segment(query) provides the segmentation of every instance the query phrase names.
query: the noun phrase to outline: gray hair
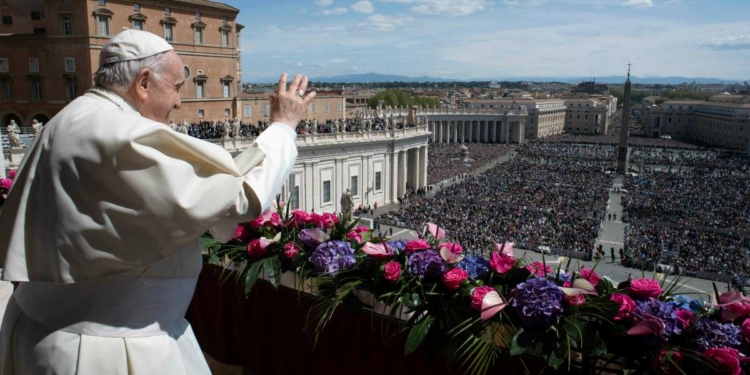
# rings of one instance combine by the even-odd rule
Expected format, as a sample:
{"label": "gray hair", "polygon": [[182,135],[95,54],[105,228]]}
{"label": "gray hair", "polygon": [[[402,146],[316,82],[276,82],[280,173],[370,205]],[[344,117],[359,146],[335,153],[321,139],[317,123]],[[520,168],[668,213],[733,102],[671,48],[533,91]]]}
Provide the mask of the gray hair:
{"label": "gray hair", "polygon": [[94,74],[94,82],[96,86],[116,91],[126,91],[134,81],[138,72],[145,68],[150,69],[154,74],[154,79],[158,81],[161,79],[160,73],[164,70],[168,62],[167,52],[141,59],[111,63],[100,66]]}

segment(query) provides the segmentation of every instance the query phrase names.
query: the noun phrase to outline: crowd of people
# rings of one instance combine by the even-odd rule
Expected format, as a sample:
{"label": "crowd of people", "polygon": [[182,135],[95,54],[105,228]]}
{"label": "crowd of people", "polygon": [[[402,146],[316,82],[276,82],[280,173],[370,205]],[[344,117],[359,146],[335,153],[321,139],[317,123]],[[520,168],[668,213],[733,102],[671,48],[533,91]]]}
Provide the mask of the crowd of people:
{"label": "crowd of people", "polygon": [[724,150],[687,150],[644,148],[636,148],[631,152],[630,161],[634,166],[640,166],[642,170],[646,165],[671,166],[686,166],[697,167],[707,169],[728,169],[747,172],[750,168],[750,158],[741,153]]}
{"label": "crowd of people", "polygon": [[[620,135],[610,134],[612,135],[588,135],[570,134],[564,133],[543,138],[543,141],[549,143],[566,143],[589,144],[600,144],[615,145],[619,144],[620,139]],[[633,146],[659,148],[699,149],[699,146],[670,139],[639,137],[629,137],[629,145]]]}
{"label": "crowd of people", "polygon": [[625,188],[628,192],[622,199],[626,219],[647,220],[653,222],[670,222],[692,227],[702,227],[731,229],[739,231],[750,231],[750,185],[748,181],[749,175],[741,171],[729,171],[722,169],[709,170],[702,168],[682,168],[673,170],[653,169],[645,169],[638,174],[628,176],[625,181]]}
{"label": "crowd of people", "polygon": [[468,161],[464,161],[461,148],[458,144],[430,143],[428,153],[428,184],[433,184],[447,180],[452,180],[461,178],[492,161],[507,154],[515,148],[507,144],[492,144],[470,143],[465,145],[468,149]]}
{"label": "crowd of people", "polygon": [[485,253],[491,249],[492,241],[500,242],[506,239],[520,248],[535,249],[541,245],[550,247],[553,252],[579,251],[590,255],[594,247],[613,177],[605,173],[606,165],[599,161],[589,160],[583,157],[608,153],[607,149],[592,150],[590,146],[571,149],[567,144],[547,145],[536,143],[522,146],[517,149],[518,153],[508,162],[499,164],[479,176],[470,176],[461,182],[444,189],[432,198],[411,200],[397,210],[383,214],[380,219],[398,226],[416,228],[427,222],[433,222],[445,228],[450,239],[458,242],[470,252]]}
{"label": "crowd of people", "polygon": [[689,272],[703,271],[731,275],[750,275],[750,239],[745,236],[714,231],[699,230],[682,227],[669,227],[654,225],[631,225],[626,232],[626,245],[629,253],[633,255],[636,260],[644,260],[675,265]]}

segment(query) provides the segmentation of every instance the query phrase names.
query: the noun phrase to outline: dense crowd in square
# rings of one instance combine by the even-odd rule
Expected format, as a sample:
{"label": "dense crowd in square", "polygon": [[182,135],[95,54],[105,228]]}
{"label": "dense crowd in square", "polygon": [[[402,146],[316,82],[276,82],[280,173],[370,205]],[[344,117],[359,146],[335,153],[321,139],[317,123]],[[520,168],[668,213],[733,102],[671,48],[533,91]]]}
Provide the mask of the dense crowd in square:
{"label": "dense crowd in square", "polygon": [[468,161],[463,160],[460,144],[430,143],[428,153],[428,184],[432,185],[439,182],[459,178],[478,169],[492,161],[507,154],[515,148],[507,144],[492,144],[470,143],[464,144],[468,149]]}

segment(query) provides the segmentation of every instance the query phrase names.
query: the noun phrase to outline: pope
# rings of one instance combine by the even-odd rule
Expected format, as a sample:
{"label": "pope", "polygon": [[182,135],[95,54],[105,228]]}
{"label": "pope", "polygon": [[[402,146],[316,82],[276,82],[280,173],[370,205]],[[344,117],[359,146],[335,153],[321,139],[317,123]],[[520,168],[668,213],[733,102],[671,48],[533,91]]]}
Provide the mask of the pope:
{"label": "pope", "polygon": [[316,93],[306,93],[308,78],[297,75],[287,87],[287,74],[283,74],[271,99],[271,125],[256,140],[254,145],[233,158],[225,149],[172,130],[167,125],[171,110],[180,108],[180,89],[184,85],[183,64],[171,45],[161,38],[145,31],[127,30],[112,37],[102,48],[94,87],[65,107],[45,126],[24,157],[0,218],[0,258],[3,279],[20,283],[9,301],[0,332],[0,374],[161,374],[211,374],[188,322],[184,319],[202,264],[199,237],[208,230],[218,241],[230,240],[238,223],[253,220],[269,207],[294,165],[297,155],[295,129]]}

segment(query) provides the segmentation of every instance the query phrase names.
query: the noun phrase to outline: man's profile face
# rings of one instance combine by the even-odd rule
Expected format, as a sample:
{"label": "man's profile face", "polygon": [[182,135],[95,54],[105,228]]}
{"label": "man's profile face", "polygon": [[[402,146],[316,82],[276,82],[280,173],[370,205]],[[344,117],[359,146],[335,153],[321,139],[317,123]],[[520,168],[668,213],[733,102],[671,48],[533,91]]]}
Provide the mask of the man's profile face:
{"label": "man's profile face", "polygon": [[168,52],[168,61],[163,71],[159,73],[160,79],[153,79],[150,83],[149,94],[140,111],[141,115],[152,120],[166,124],[169,122],[170,114],[172,109],[179,109],[181,104],[179,91],[184,84],[183,65],[178,55],[173,52]]}

